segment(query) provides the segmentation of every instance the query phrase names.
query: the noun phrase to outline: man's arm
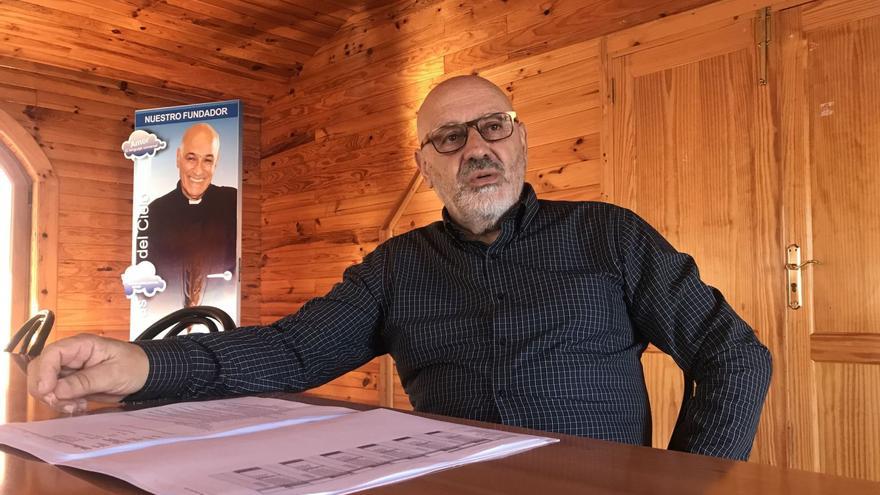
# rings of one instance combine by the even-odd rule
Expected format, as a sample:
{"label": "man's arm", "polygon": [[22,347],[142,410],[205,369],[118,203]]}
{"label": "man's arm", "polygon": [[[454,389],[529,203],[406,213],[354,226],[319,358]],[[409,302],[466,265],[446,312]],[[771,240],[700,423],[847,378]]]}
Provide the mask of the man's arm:
{"label": "man's arm", "polygon": [[[267,326],[246,327],[226,332],[185,336],[173,339],[136,342],[132,344],[87,336],[65,339],[46,348],[44,354],[55,355],[53,345],[66,349],[66,356],[86,352],[86,347],[123,349],[114,353],[112,361],[35,360],[28,369],[32,379],[31,393],[52,405],[82,405],[82,399],[129,393],[125,400],[141,400],[155,398],[186,398],[283,390],[300,391],[317,386],[359,366],[385,351],[380,336],[383,308],[382,282],[383,258],[380,247],[365,258],[363,263],[348,268],[341,282],[326,295],[309,301],[296,313]],[[106,367],[109,361],[117,372],[110,386],[88,380],[100,364]],[[149,369],[123,381],[135,356],[141,359],[145,352]],[[84,382],[89,385],[72,389],[66,384]],[[140,389],[130,387],[130,383],[144,384]],[[139,352],[125,351],[132,346]],[[55,401],[58,389],[63,392]]]}
{"label": "man's arm", "polygon": [[618,255],[624,271],[627,301],[634,325],[645,338],[672,357],[682,369],[697,385],[695,395],[689,402],[673,434],[671,449],[742,460],[747,459],[752,447],[762,406],[769,386],[771,371],[770,353],[758,340],[753,331],[733,310],[718,291],[702,282],[693,258],[678,252],[641,218],[627,210],[619,210],[624,217],[618,224],[620,228]]}

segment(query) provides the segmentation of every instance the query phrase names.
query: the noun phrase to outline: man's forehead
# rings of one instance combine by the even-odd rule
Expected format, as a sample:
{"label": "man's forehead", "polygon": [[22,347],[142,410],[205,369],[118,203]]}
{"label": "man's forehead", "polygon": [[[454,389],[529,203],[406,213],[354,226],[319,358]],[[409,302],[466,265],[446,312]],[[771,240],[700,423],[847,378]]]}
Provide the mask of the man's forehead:
{"label": "man's forehead", "polygon": [[439,94],[431,95],[427,98],[418,115],[418,121],[421,132],[426,132],[446,124],[470,121],[486,114],[511,110],[510,102],[498,89],[484,85],[458,85],[459,87],[446,88]]}
{"label": "man's forehead", "polygon": [[488,114],[508,111],[510,106],[489,102],[485,102],[481,104],[463,105],[453,105],[439,109],[432,120],[438,125],[443,125],[449,123],[455,123],[471,121]]}
{"label": "man's forehead", "polygon": [[200,132],[196,131],[184,136],[181,142],[182,147],[189,149],[190,148],[208,148],[215,149],[219,147],[219,140],[211,132]]}

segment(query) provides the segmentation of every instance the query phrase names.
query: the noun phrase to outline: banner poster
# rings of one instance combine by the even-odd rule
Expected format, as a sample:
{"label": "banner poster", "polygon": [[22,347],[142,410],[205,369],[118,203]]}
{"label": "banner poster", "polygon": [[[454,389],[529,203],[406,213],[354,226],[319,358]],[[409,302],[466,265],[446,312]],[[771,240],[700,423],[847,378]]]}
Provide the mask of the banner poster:
{"label": "banner poster", "polygon": [[240,101],[234,100],[221,102],[135,111],[135,132],[121,145],[125,155],[134,164],[131,264],[121,276],[125,293],[131,302],[130,337],[134,339],[155,321],[173,311],[186,307],[202,305],[214,306],[226,311],[238,324],[240,311],[240,237],[241,225],[242,133]]}

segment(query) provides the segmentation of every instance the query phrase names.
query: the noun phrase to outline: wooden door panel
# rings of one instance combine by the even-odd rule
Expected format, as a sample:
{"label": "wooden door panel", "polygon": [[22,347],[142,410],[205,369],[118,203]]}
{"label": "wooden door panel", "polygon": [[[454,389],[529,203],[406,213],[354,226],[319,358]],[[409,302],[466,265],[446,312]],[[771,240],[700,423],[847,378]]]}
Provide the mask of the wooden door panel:
{"label": "wooden door panel", "polygon": [[[615,86],[610,171],[610,201],[633,209],[662,233],[677,248],[694,256],[704,281],[719,288],[739,314],[755,328],[761,340],[773,350],[779,348],[782,319],[779,225],[781,198],[781,177],[773,158],[768,91],[758,85],[758,62],[754,40],[753,14],[748,13],[722,29],[707,32],[613,59],[610,67]],[[655,447],[665,447],[676,418],[681,395],[681,372],[672,361],[647,352],[642,360],[652,402]],[[775,465],[782,462],[781,423],[782,412],[772,390],[764,410],[752,459]]]}
{"label": "wooden door panel", "polygon": [[880,480],[880,420],[880,366],[842,363],[817,363],[816,368],[819,428],[819,460],[822,471],[830,474],[876,480]]}
{"label": "wooden door panel", "polygon": [[815,333],[880,333],[880,266],[876,261],[880,238],[880,117],[880,16],[807,32],[810,133],[813,238],[813,255],[823,263],[813,268]]}
{"label": "wooden door panel", "polygon": [[813,360],[816,396],[814,424],[817,434],[818,469],[826,473],[880,480],[880,319],[880,267],[875,260],[880,237],[880,131],[880,2],[835,1],[803,7],[806,110],[809,159],[807,214],[810,221],[812,256],[822,262],[809,269],[813,288],[809,294],[811,323],[810,356]]}

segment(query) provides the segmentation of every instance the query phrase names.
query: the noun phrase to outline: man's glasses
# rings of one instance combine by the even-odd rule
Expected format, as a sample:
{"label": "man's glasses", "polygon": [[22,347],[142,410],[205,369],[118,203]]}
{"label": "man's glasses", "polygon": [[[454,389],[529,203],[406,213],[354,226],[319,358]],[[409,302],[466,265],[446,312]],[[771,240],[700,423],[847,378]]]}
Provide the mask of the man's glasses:
{"label": "man's glasses", "polygon": [[468,127],[473,127],[487,143],[506,139],[512,135],[517,114],[513,111],[508,111],[488,114],[467,122],[454,124],[449,124],[436,129],[430,133],[425,141],[421,143],[420,150],[430,142],[438,153],[445,154],[456,152],[466,145],[468,137]]}

